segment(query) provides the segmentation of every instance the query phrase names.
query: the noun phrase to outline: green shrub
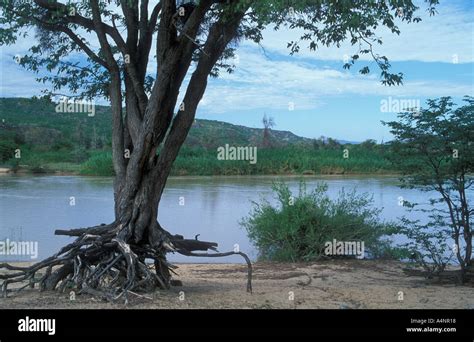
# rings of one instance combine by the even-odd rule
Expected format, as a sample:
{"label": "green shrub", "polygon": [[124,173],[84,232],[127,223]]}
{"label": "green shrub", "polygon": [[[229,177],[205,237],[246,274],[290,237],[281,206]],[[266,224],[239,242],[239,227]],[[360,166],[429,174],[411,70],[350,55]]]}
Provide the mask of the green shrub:
{"label": "green shrub", "polygon": [[12,140],[0,140],[0,162],[2,162],[6,161],[10,159],[14,156],[15,151],[18,147],[18,145]]}
{"label": "green shrub", "polygon": [[88,160],[89,154],[87,150],[81,147],[75,149],[70,153],[72,161],[73,162],[79,163],[84,162]]}
{"label": "green shrub", "polygon": [[114,175],[113,163],[112,158],[112,153],[108,152],[100,151],[102,152],[97,152],[92,155],[83,165],[80,171],[81,174],[87,175],[110,176]]}
{"label": "green shrub", "polygon": [[278,205],[274,206],[264,199],[259,203],[253,202],[254,207],[248,218],[243,219],[241,223],[246,230],[250,239],[259,250],[260,259],[280,261],[307,261],[327,257],[325,253],[325,243],[334,240],[340,241],[363,241],[366,253],[370,257],[394,256],[396,251],[391,249],[389,242],[385,237],[394,227],[390,224],[384,223],[379,220],[379,214],[381,210],[372,207],[372,197],[366,194],[358,195],[354,190],[350,192],[341,191],[336,200],[331,200],[327,195],[327,185],[323,183],[319,184],[313,191],[307,193],[305,183],[301,180],[298,197],[293,197],[286,183],[275,183],[272,187],[278,201]]}
{"label": "green shrub", "polygon": [[[425,270],[427,277],[438,276],[444,271],[449,264],[456,263],[456,246],[452,240],[452,233],[448,223],[445,218],[434,212],[434,207],[433,212],[429,214],[427,222],[420,222],[420,220],[411,220],[405,217],[400,218],[397,234],[400,234],[406,237],[406,241],[399,247],[407,251],[410,266],[421,267]],[[408,210],[415,211],[426,212],[426,209],[414,209],[413,203],[405,203],[410,209]]]}

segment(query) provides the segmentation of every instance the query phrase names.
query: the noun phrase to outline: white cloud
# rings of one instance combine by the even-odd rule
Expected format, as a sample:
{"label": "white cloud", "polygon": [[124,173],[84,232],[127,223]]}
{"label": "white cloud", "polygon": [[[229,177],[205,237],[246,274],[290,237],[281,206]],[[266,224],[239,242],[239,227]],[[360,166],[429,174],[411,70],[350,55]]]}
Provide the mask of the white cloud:
{"label": "white cloud", "polygon": [[287,110],[289,102],[293,102],[296,110],[307,110],[319,107],[328,96],[336,96],[341,94],[359,96],[373,95],[380,96],[397,96],[428,97],[445,96],[447,88],[451,96],[460,96],[473,93],[473,85],[454,83],[447,81],[407,81],[403,86],[391,87],[381,85],[380,81],[376,75],[363,76],[356,73],[324,68],[318,68],[311,64],[297,59],[291,61],[269,60],[257,49],[241,48],[239,52],[239,63],[234,74],[223,74],[219,80],[211,80],[200,106],[206,111],[212,113],[222,113],[237,110],[251,110],[262,109]]}
{"label": "white cloud", "polygon": [[[430,17],[426,11],[426,4],[418,0],[420,9],[417,15],[422,18],[422,22],[409,24],[398,22],[401,32],[400,36],[390,33],[388,29],[379,29],[378,34],[383,39],[383,45],[374,47],[379,54],[385,55],[392,61],[407,61],[444,62],[451,63],[453,55],[457,55],[460,63],[467,63],[474,62],[473,40],[474,34],[474,27],[472,18],[474,14],[472,8],[468,10],[461,7],[460,1],[451,1],[438,5],[438,15]],[[299,39],[301,33],[287,29],[276,31],[267,28],[264,33],[262,45],[267,51],[288,55],[289,51],[286,46],[287,42]],[[356,52],[356,47],[344,42],[340,48],[332,47],[320,47],[316,52],[308,50],[304,44],[297,56],[315,58],[322,60],[337,60],[342,62],[345,54],[350,56]],[[370,58],[367,56],[361,56],[361,60]],[[250,42],[246,42],[247,45],[256,45]]]}
{"label": "white cloud", "polygon": [[[302,48],[300,55],[306,58],[281,58],[267,59],[256,45],[245,41],[238,51],[240,61],[234,74],[230,75],[223,73],[220,80],[211,80],[201,104],[206,111],[219,113],[231,110],[276,109],[287,109],[289,102],[293,102],[296,110],[312,109],[321,106],[327,97],[342,94],[355,95],[408,96],[427,96],[432,97],[446,95],[446,88],[452,96],[462,96],[473,92],[472,85],[451,82],[447,80],[440,82],[418,80],[405,83],[403,87],[386,87],[381,85],[377,75],[361,76],[355,72],[347,72],[316,66],[308,60],[336,60],[342,63],[343,55],[354,52],[353,47],[343,46],[339,49],[333,48],[323,48],[315,53]],[[439,7],[439,14],[433,18],[423,14],[423,21],[417,24],[401,25],[402,34],[399,38],[391,34],[381,33],[385,38],[383,47],[377,51],[385,54],[393,61],[415,60],[425,62],[442,61],[450,63],[453,54],[457,54],[460,62],[474,62],[471,10],[462,10],[454,1]],[[15,45],[2,48],[2,62],[3,80],[0,90],[2,96],[29,96],[40,93],[37,91],[44,86],[33,82],[34,75],[27,71],[22,71],[7,60],[17,54],[23,54],[33,43],[34,35],[32,30],[28,39],[19,39]],[[287,55],[286,41],[294,39],[292,31],[284,30],[276,32],[267,29],[264,36],[263,45],[272,56]],[[97,37],[84,34],[91,46],[98,48]],[[153,58],[150,64],[152,73],[156,68]]]}

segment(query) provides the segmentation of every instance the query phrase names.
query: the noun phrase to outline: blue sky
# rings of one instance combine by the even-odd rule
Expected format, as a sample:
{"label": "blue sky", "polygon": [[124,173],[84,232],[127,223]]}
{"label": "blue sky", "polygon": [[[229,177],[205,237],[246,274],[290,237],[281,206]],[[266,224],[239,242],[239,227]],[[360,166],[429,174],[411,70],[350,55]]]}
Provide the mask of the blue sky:
{"label": "blue sky", "polygon": [[[232,74],[222,74],[219,79],[210,79],[208,87],[197,113],[197,118],[219,120],[252,127],[262,127],[261,120],[264,113],[275,118],[276,125],[275,129],[288,130],[302,136],[313,138],[323,135],[345,140],[360,141],[371,138],[378,141],[391,139],[390,133],[379,121],[395,119],[397,113],[381,111],[381,102],[402,100],[419,101],[422,107],[427,98],[443,96],[453,96],[459,104],[463,95],[474,95],[474,62],[473,25],[474,11],[473,0],[441,1],[437,16],[429,17],[425,12],[426,7],[421,1],[419,14],[423,20],[417,24],[399,24],[401,31],[400,37],[383,30],[377,31],[385,43],[375,51],[390,58],[393,71],[404,73],[404,86],[388,87],[380,85],[378,71],[373,62],[362,59],[351,71],[343,70],[344,58],[355,53],[355,48],[345,43],[339,48],[323,48],[314,52],[304,49],[297,55],[290,56],[285,44],[298,37],[298,32],[283,30],[275,32],[271,29],[265,30],[262,44],[266,52],[252,42],[242,42],[237,50],[236,71]],[[2,47],[0,93],[3,97],[39,95],[43,86],[35,83],[34,76],[14,63],[12,57],[23,53],[34,43],[32,34],[30,38],[26,39],[11,47]],[[356,70],[365,65],[371,66],[371,74],[364,76],[358,74]]]}

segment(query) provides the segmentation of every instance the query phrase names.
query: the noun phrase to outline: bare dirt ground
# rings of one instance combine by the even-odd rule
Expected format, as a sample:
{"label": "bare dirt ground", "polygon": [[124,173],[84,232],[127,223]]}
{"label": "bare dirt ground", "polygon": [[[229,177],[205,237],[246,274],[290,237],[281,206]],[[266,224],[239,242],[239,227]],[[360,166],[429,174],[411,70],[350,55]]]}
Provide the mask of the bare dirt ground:
{"label": "bare dirt ground", "polygon": [[[441,284],[428,281],[421,277],[408,277],[402,272],[403,264],[391,261],[349,260],[345,261],[335,260],[326,262],[292,264],[268,263],[254,263],[253,294],[246,293],[246,266],[233,264],[179,264],[177,279],[183,282],[182,286],[172,288],[168,291],[160,291],[150,294],[146,294],[147,298],[142,298],[131,295],[128,305],[122,303],[108,303],[88,295],[77,295],[74,301],[70,300],[69,293],[43,292],[32,289],[26,289],[19,293],[9,294],[8,298],[0,298],[0,309],[28,309],[35,308],[60,309],[90,309],[107,308],[120,309],[125,308],[142,309],[239,309],[243,308],[268,309],[280,308],[327,309],[474,309],[474,289],[472,285],[458,286],[451,284]],[[401,301],[400,291],[404,293]]]}

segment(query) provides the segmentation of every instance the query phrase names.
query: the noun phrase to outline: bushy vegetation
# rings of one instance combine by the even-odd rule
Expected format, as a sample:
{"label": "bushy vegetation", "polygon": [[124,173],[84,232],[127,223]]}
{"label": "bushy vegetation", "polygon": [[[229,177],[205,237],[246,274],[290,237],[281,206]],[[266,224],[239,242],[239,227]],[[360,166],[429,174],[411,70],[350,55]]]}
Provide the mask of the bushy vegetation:
{"label": "bushy vegetation", "polygon": [[[181,151],[173,167],[173,175],[247,175],[270,174],[338,174],[375,173],[385,173],[396,172],[394,166],[390,164],[382,147],[378,147],[374,150],[368,150],[357,145],[343,146],[341,145],[335,148],[320,148],[316,149],[311,146],[292,146],[276,148],[258,148],[258,158],[256,164],[252,164],[247,161],[218,160],[216,150],[212,150],[184,147]],[[344,159],[344,149],[348,149],[349,157]]]}
{"label": "bushy vegetation", "polygon": [[93,154],[90,159],[89,159],[81,166],[80,173],[84,175],[110,176],[114,175],[114,172],[112,158],[112,152],[105,152],[101,151],[103,152],[98,152]]}
{"label": "bushy vegetation", "polygon": [[[228,123],[208,120],[196,120],[173,166],[172,175],[252,175],[275,174],[330,174],[393,173],[398,171],[388,160],[390,153],[387,146],[378,144],[370,140],[360,144],[342,144],[334,139],[323,137],[313,140],[296,136],[290,132],[282,131],[271,131],[271,144],[263,144],[264,130],[234,125]],[[7,166],[35,171],[76,171],[80,169],[82,174],[113,176],[112,161],[110,157],[111,115],[108,107],[97,106],[95,117],[90,117],[84,113],[56,113],[54,103],[47,99],[2,98],[0,102],[0,163]],[[257,164],[244,161],[217,160],[217,148],[226,144],[241,146],[258,146]],[[22,152],[20,160],[14,158],[14,151],[19,147]]]}
{"label": "bushy vegetation", "polygon": [[0,130],[0,161],[5,161],[10,159],[13,155],[15,150],[18,146],[19,143],[16,134],[10,131],[6,130]]}
{"label": "bushy vegetation", "polygon": [[[350,157],[345,159],[343,155],[345,147],[341,146],[336,149],[314,149],[308,146],[293,146],[277,148],[258,149],[256,165],[244,160],[217,160],[217,149],[208,149],[196,147],[183,147],[180,152],[173,166],[172,175],[178,176],[189,175],[275,175],[280,174],[284,175],[341,174],[352,174],[377,173],[384,174],[397,172],[396,168],[388,162],[385,151],[369,151],[357,145],[352,145],[348,147]],[[54,166],[59,163],[66,162],[78,164],[77,168],[82,169],[81,174],[111,176],[113,172],[111,150],[87,150],[83,148],[70,149],[64,148],[48,151],[43,151],[23,145],[21,164],[31,169],[31,165],[37,165],[54,170]],[[11,166],[19,161],[13,158],[13,151],[18,145],[10,141],[4,141],[0,148],[5,153],[4,164]]]}
{"label": "bushy vegetation", "polygon": [[421,266],[427,273],[427,277],[438,276],[445,270],[447,266],[456,262],[455,259],[456,250],[450,240],[450,233],[449,223],[440,215],[434,213],[429,216],[428,222],[422,222],[419,220],[410,220],[405,217],[401,218],[397,233],[405,236],[407,239],[400,247],[406,250],[410,257],[410,266]]}
{"label": "bushy vegetation", "polygon": [[392,249],[386,236],[391,234],[393,228],[391,224],[380,221],[379,217],[380,209],[372,208],[372,198],[366,194],[357,194],[355,190],[348,192],[342,190],[334,201],[327,196],[327,184],[321,183],[311,191],[307,192],[305,183],[301,180],[298,195],[294,197],[286,183],[275,183],[272,188],[277,200],[277,206],[264,199],[260,202],[253,202],[253,209],[249,216],[240,223],[247,231],[250,239],[258,249],[261,259],[280,261],[309,261],[329,257],[325,253],[325,244],[334,240],[341,241],[363,241],[367,257],[399,257],[397,249]]}

